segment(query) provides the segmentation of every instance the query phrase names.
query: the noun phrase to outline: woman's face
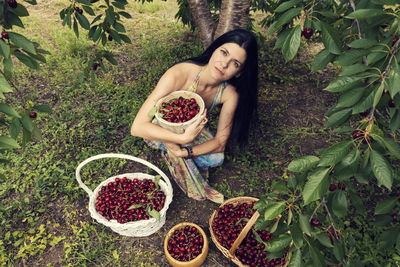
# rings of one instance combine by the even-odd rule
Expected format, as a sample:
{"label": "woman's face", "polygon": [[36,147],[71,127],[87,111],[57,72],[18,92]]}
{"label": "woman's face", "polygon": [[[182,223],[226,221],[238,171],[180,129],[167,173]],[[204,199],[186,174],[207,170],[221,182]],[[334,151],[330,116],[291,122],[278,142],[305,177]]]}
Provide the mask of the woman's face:
{"label": "woman's face", "polygon": [[212,75],[216,78],[224,81],[228,80],[237,75],[240,75],[240,71],[241,71],[245,62],[247,56],[245,50],[241,47],[235,43],[225,43],[216,49],[213,53],[209,61],[208,65],[211,69]]}

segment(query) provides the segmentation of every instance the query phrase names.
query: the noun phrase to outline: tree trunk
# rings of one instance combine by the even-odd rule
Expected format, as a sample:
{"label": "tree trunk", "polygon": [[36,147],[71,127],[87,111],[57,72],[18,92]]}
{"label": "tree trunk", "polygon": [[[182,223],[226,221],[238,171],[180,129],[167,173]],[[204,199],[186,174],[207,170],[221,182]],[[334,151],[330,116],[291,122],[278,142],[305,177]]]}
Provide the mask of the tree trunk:
{"label": "tree trunk", "polygon": [[205,48],[209,46],[214,39],[214,35],[216,27],[215,23],[212,18],[209,6],[207,0],[188,0],[189,5],[191,12],[192,18],[196,26],[199,33],[201,42]]}
{"label": "tree trunk", "polygon": [[246,29],[248,24],[250,5],[250,0],[222,0],[219,21],[217,26],[212,18],[209,6],[207,0],[188,0],[189,5],[191,12],[192,18],[198,30],[202,44],[205,48],[216,38],[228,31],[239,28]]}
{"label": "tree trunk", "polygon": [[223,0],[221,6],[221,10],[220,14],[219,21],[214,38],[218,37],[224,33],[231,30],[240,28],[242,29],[246,29],[248,24],[249,13],[250,7],[250,0]]}

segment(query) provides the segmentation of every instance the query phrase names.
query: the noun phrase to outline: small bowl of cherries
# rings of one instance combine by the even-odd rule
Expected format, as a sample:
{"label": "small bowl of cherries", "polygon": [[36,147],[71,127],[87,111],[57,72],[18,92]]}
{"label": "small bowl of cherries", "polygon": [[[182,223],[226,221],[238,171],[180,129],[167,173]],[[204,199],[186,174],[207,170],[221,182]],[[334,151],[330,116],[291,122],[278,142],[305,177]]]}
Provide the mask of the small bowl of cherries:
{"label": "small bowl of cherries", "polygon": [[164,242],[164,252],[168,261],[172,266],[177,267],[196,267],[201,265],[205,260],[207,256],[208,252],[208,241],[207,237],[205,233],[201,227],[193,223],[189,222],[184,222],[176,225],[172,228],[169,231],[166,235]]}

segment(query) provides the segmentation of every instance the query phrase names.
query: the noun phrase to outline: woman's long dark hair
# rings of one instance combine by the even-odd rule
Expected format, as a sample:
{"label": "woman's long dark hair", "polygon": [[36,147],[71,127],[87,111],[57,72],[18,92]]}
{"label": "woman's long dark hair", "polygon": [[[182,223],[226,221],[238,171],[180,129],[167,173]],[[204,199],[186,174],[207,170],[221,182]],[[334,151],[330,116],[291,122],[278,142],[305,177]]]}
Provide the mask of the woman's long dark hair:
{"label": "woman's long dark hair", "polygon": [[247,144],[250,124],[257,111],[258,71],[258,48],[256,39],[254,35],[248,31],[240,29],[236,29],[228,32],[222,35],[215,40],[201,55],[185,60],[200,65],[206,65],[209,61],[213,53],[217,48],[226,43],[235,43],[241,47],[246,51],[246,60],[241,71],[241,75],[238,77],[234,77],[227,81],[235,87],[239,95],[239,100],[237,108],[234,115],[232,131],[230,137],[241,145]]}

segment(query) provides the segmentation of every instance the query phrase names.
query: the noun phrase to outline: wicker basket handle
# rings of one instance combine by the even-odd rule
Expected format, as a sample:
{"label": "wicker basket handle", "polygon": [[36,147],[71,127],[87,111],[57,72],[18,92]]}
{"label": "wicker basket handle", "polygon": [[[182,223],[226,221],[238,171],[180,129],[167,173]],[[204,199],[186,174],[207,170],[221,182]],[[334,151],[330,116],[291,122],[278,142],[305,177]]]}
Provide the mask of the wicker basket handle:
{"label": "wicker basket handle", "polygon": [[144,165],[154,170],[155,171],[163,178],[167,185],[169,190],[172,192],[172,186],[168,177],[157,167],[151,163],[147,161],[133,156],[122,154],[111,153],[107,153],[105,154],[101,154],[94,156],[91,157],[85,160],[79,164],[76,170],[76,178],[81,188],[82,188],[88,193],[89,197],[92,197],[93,193],[82,181],[80,175],[80,171],[83,166],[92,161],[105,158],[117,158],[130,160],[135,161]]}
{"label": "wicker basket handle", "polygon": [[255,212],[249,220],[245,226],[242,230],[237,238],[234,242],[232,246],[229,250],[230,255],[234,256],[234,253],[237,248],[242,242],[243,240],[246,236],[259,217],[260,215],[258,211],[255,211]]}

